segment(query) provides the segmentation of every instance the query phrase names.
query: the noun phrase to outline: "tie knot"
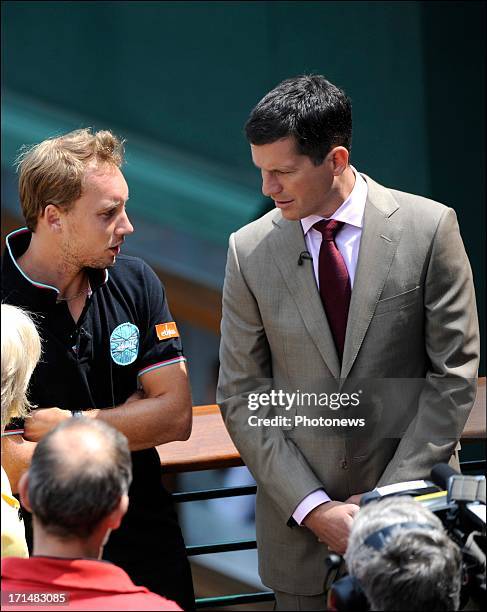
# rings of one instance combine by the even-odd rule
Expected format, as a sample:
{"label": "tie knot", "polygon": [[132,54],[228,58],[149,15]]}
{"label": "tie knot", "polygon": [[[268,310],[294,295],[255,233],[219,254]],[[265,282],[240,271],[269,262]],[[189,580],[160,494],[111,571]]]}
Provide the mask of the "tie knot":
{"label": "tie knot", "polygon": [[343,222],[332,219],[328,220],[322,220],[314,224],[313,228],[320,232],[322,234],[323,240],[332,241],[334,240],[336,235],[341,228],[344,224]]}

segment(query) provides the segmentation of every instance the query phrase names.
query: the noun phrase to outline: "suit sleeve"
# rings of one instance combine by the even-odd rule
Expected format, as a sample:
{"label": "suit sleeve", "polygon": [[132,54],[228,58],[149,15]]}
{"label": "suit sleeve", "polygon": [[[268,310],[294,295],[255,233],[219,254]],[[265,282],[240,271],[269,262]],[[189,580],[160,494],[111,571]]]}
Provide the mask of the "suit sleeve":
{"label": "suit sleeve", "polygon": [[430,365],[419,401],[417,414],[410,424],[400,442],[395,454],[381,477],[378,486],[419,478],[429,477],[432,466],[439,462],[448,462],[461,435],[475,399],[479,356],[479,332],[474,288],[471,269],[461,238],[455,212],[447,208],[440,219],[432,244],[425,280],[425,329],[425,349]]}
{"label": "suit sleeve", "polygon": [[249,427],[248,418],[253,414],[262,418],[275,416],[272,407],[261,406],[255,413],[248,409],[248,394],[269,392],[272,385],[272,355],[261,318],[257,301],[246,283],[239,263],[234,233],[230,239],[223,295],[223,308],[221,328],[220,369],[217,397],[227,429],[242,457],[258,484],[272,500],[280,512],[284,521],[288,522],[297,505],[310,493],[322,487],[322,483],[317,478],[295,444],[277,427]]}

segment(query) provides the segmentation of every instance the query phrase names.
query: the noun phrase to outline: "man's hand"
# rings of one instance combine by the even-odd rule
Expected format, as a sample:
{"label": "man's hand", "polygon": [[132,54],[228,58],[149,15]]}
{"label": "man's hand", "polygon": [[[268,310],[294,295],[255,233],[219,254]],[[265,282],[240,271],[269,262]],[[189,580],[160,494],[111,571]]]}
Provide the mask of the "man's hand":
{"label": "man's hand", "polygon": [[303,524],[313,532],[317,537],[319,542],[326,544],[331,550],[340,554],[345,553],[354,517],[358,513],[359,509],[358,505],[336,501],[331,501],[320,505],[313,509],[304,519]]}
{"label": "man's hand", "polygon": [[361,499],[364,494],[364,493],[360,494],[356,494],[351,496],[346,500],[345,501],[346,504],[351,504],[360,505],[360,503]]}
{"label": "man's hand", "polygon": [[72,418],[72,413],[68,410],[63,410],[54,406],[53,408],[49,408],[33,410],[24,420],[24,439],[33,442],[37,442],[51,430],[63,421]]}

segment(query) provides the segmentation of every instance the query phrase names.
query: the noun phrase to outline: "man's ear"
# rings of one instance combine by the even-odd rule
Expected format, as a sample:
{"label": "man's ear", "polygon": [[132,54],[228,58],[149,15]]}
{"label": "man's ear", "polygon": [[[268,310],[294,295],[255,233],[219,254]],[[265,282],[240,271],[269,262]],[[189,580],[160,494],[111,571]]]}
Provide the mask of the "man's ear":
{"label": "man's ear", "polygon": [[28,490],[29,479],[28,470],[22,474],[22,475],[19,481],[18,486],[19,495],[21,504],[27,511],[32,512],[29,499]]}
{"label": "man's ear", "polygon": [[344,172],[348,165],[349,161],[349,152],[345,147],[341,146],[334,147],[328,154],[327,157],[333,164],[333,174],[336,176],[340,176]]}
{"label": "man's ear", "polygon": [[120,525],[123,518],[127,511],[129,503],[129,498],[127,494],[122,495],[118,504],[114,510],[110,514],[107,518],[107,527],[111,529],[117,529]]}
{"label": "man's ear", "polygon": [[45,208],[39,219],[43,221],[47,228],[51,230],[56,232],[60,231],[62,226],[61,217],[61,213],[60,209],[56,206],[52,204],[48,204]]}

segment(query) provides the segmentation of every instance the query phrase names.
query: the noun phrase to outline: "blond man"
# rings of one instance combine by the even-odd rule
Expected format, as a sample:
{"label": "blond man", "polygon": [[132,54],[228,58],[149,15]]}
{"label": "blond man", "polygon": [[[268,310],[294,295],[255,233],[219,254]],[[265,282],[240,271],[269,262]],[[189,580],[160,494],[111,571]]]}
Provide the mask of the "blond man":
{"label": "blond man", "polygon": [[115,427],[127,437],[132,454],[134,478],[130,493],[131,505],[120,529],[112,535],[105,549],[104,557],[123,567],[135,582],[175,600],[186,610],[194,605],[190,571],[181,534],[170,498],[160,483],[160,463],[154,446],[171,441],[188,439],[191,428],[191,400],[186,367],[180,338],[167,304],[164,289],[152,269],[143,260],[120,254],[125,240],[134,230],[125,209],[130,190],[120,169],[123,161],[123,143],[108,131],[82,129],[43,142],[24,151],[18,160],[20,200],[27,227],[9,234],[4,258],[2,295],[5,302],[23,306],[40,315],[40,329],[45,345],[45,357],[34,373],[32,384],[32,399],[40,407],[25,420],[24,442],[11,445],[12,462],[19,467],[28,463],[35,443],[60,422],[80,413],[89,418],[100,419]]}

